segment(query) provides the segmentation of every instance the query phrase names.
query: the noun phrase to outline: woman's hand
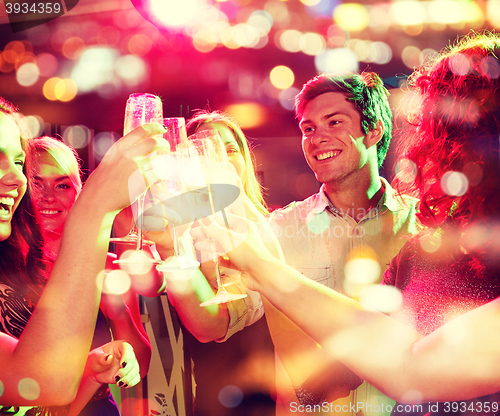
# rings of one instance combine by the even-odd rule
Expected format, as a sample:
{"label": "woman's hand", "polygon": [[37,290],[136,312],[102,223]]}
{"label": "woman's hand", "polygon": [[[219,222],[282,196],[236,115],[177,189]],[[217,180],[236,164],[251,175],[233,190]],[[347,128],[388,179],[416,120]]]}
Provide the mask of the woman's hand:
{"label": "woman's hand", "polygon": [[91,351],[88,356],[85,372],[97,382],[103,384],[115,384],[120,387],[124,388],[131,387],[137,384],[140,380],[139,366],[134,353],[132,346],[124,341],[113,341]]}
{"label": "woman's hand", "polygon": [[151,159],[146,157],[152,153],[166,150],[168,145],[166,141],[151,136],[164,133],[164,128],[157,123],[150,123],[136,128],[116,142],[107,152],[98,166],[90,176],[82,192],[92,194],[94,199],[108,211],[117,211],[129,205],[152,184],[160,178],[155,177],[157,170],[151,168]]}

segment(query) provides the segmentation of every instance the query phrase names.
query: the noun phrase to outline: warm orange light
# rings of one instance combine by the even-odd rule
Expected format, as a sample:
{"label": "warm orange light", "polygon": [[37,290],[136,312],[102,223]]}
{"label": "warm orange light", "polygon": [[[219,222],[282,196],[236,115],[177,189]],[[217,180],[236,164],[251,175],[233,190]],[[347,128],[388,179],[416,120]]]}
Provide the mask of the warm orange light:
{"label": "warm orange light", "polygon": [[249,128],[254,128],[259,126],[263,124],[266,120],[266,109],[261,105],[257,103],[244,103],[240,104],[233,104],[228,106],[225,110],[230,114],[234,116],[237,120],[242,129]]}

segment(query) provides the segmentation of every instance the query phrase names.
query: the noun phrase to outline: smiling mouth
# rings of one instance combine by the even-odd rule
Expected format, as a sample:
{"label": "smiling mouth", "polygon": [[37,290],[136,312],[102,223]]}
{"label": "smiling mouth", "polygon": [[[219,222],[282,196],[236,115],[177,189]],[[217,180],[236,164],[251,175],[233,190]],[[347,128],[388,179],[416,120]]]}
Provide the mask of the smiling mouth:
{"label": "smiling mouth", "polygon": [[4,216],[6,215],[10,215],[11,210],[15,202],[14,198],[10,197],[1,197],[0,200],[0,214]]}
{"label": "smiling mouth", "polygon": [[39,210],[40,214],[45,215],[53,215],[58,214],[62,211],[52,210]]}
{"label": "smiling mouth", "polygon": [[335,151],[331,151],[320,154],[315,156],[315,158],[319,161],[321,161],[338,156],[338,155],[342,152],[337,150]]}

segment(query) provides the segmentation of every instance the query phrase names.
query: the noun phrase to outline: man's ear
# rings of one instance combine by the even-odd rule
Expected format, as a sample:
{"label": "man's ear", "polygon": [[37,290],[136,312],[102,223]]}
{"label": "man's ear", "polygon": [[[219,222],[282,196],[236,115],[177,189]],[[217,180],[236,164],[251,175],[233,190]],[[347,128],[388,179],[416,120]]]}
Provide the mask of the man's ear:
{"label": "man's ear", "polygon": [[377,144],[382,138],[384,134],[384,127],[382,122],[378,121],[376,125],[373,129],[368,132],[365,138],[365,144],[367,148]]}

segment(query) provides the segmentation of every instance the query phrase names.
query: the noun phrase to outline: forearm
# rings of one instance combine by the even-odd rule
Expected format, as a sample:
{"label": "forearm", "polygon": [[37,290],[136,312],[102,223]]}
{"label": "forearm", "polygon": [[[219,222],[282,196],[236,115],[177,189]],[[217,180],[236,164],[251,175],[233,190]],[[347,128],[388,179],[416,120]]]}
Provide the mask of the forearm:
{"label": "forearm", "polygon": [[[340,360],[358,375],[392,397],[401,396],[402,375],[408,352],[420,337],[415,331],[380,313],[367,311],[358,303],[304,277],[299,273],[282,263],[268,258],[251,271],[259,286],[258,290],[278,309],[286,315],[296,325],[334,357]],[[296,290],[284,291],[283,287],[292,288],[296,286]],[[306,342],[307,338],[298,338]]]}
{"label": "forearm", "polygon": [[190,278],[186,280],[176,280],[173,273],[173,279],[167,279],[167,293],[170,301],[175,308],[178,315],[184,326],[201,342],[209,342],[223,338],[226,334],[229,323],[229,314],[225,304],[215,305],[201,308],[200,303],[212,299],[215,295],[214,290],[209,283],[201,271],[198,269],[192,271]]}
{"label": "forearm", "polygon": [[124,312],[120,316],[110,321],[113,336],[115,340],[123,340],[129,343],[133,348],[139,365],[141,378],[148,374],[151,356],[151,347],[146,334],[139,328],[132,315],[131,309],[126,305]]}
{"label": "forearm", "polygon": [[75,400],[71,404],[70,411],[68,416],[78,416],[81,411],[87,404],[92,398],[97,391],[102,385],[102,383],[98,382],[92,375],[87,372],[84,372]]}
{"label": "forearm", "polygon": [[83,370],[93,334],[102,283],[102,276],[101,272],[104,267],[107,249],[107,238],[110,232],[113,214],[106,213],[83,198],[75,204],[68,217],[58,257],[47,285],[34,312],[13,353],[12,359],[19,361],[18,371],[26,371],[25,376],[37,380],[41,388],[39,404],[68,404],[76,393]]}

